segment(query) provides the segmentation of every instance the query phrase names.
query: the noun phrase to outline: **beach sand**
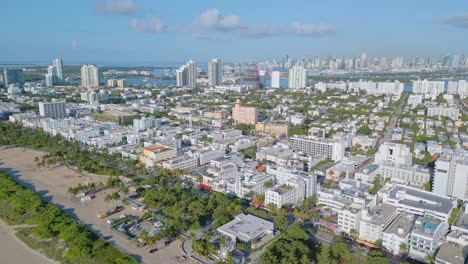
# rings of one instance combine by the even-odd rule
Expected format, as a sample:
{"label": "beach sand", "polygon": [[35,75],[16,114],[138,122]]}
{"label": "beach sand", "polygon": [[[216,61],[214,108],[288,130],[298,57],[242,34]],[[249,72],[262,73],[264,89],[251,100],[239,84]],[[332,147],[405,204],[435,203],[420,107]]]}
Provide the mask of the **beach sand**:
{"label": "beach sand", "polygon": [[[0,147],[0,170],[8,173],[14,179],[26,187],[35,191],[46,201],[52,203],[72,216],[91,230],[119,249],[133,256],[141,263],[149,264],[158,263],[195,263],[191,260],[179,261],[175,258],[183,254],[181,247],[182,241],[178,239],[169,245],[159,250],[155,254],[148,253],[148,247],[137,248],[134,243],[112,232],[105,219],[99,219],[96,215],[100,211],[111,209],[112,205],[104,202],[104,196],[111,191],[107,190],[96,194],[96,198],[91,200],[84,207],[78,202],[71,199],[70,195],[67,191],[69,187],[76,187],[79,183],[87,184],[92,181],[106,181],[101,178],[91,180],[84,177],[78,177],[75,173],[64,166],[38,167],[34,161],[34,157],[41,157],[43,154],[37,151],[20,148],[10,148]],[[111,218],[124,214],[129,214],[140,215],[141,213],[131,209],[131,206],[127,206],[124,210]],[[15,264],[30,263],[43,263],[41,262],[27,262],[10,262]],[[0,255],[0,263],[4,264],[2,255]],[[0,254],[2,254],[3,250],[0,243]]]}
{"label": "beach sand", "polygon": [[31,263],[38,264],[52,264],[57,262],[51,260],[30,248],[15,236],[16,231],[13,226],[10,226],[0,220],[0,254],[1,258],[0,263],[5,264],[27,264]]}

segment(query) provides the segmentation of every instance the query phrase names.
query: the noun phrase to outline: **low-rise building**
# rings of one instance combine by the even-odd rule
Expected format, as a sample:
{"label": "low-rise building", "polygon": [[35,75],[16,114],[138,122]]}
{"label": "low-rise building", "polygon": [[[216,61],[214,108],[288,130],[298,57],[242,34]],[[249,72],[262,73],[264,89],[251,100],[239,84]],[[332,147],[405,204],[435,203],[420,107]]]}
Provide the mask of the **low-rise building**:
{"label": "low-rise building", "polygon": [[142,162],[145,166],[150,167],[161,161],[170,159],[175,157],[176,155],[176,149],[164,146],[152,146],[154,147],[150,147],[144,148],[143,155],[140,156],[140,162]]}
{"label": "low-rise building", "polygon": [[410,255],[420,259],[426,259],[427,256],[432,256],[437,248],[441,245],[446,234],[448,230],[448,224],[444,221],[428,216],[421,216],[416,219],[413,229],[411,233],[410,248]]}
{"label": "low-rise building", "polygon": [[382,237],[382,249],[394,255],[401,255],[405,254],[409,251],[410,239],[411,230],[412,230],[414,222],[414,217],[412,214],[402,213],[383,231]]}
{"label": "low-rise building", "polygon": [[248,245],[254,248],[259,247],[274,238],[275,234],[274,229],[274,224],[271,222],[252,215],[238,214],[235,219],[222,226],[217,228],[217,232],[224,236],[229,238],[235,242],[240,242]]}

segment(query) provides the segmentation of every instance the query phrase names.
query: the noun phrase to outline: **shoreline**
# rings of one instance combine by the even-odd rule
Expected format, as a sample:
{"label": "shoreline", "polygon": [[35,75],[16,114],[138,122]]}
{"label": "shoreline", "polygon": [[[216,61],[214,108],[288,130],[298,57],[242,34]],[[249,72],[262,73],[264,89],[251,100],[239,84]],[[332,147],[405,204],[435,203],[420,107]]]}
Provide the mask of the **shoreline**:
{"label": "shoreline", "polygon": [[[0,253],[2,256],[2,261],[7,261],[4,263],[26,263],[49,264],[59,264],[54,260],[50,259],[43,255],[42,255],[40,251],[37,251],[31,248],[17,237],[16,234],[17,230],[15,228],[20,226],[11,226],[6,223],[0,219]],[[17,245],[21,244],[21,246]]]}

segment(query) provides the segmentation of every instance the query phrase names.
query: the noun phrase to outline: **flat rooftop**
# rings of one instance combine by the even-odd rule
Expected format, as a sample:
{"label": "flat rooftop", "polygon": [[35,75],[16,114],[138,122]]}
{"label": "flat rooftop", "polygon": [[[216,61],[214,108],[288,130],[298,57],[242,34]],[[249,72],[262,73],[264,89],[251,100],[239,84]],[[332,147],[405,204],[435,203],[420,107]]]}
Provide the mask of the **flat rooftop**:
{"label": "flat rooftop", "polygon": [[417,208],[448,214],[452,208],[453,200],[450,198],[438,195],[425,191],[406,186],[400,185],[396,185],[389,191],[388,198],[393,199],[399,200],[399,203],[405,205]]}
{"label": "flat rooftop", "polygon": [[414,220],[414,216],[409,214],[403,213],[402,213],[390,224],[384,232],[387,233],[392,233],[402,238],[406,237],[411,231],[413,226]]}
{"label": "flat rooftop", "polygon": [[386,204],[382,204],[384,205],[377,206],[370,209],[369,214],[371,216],[371,220],[373,224],[379,225],[383,224],[387,219],[397,212],[397,207],[390,205]]}
{"label": "flat rooftop", "polygon": [[462,246],[458,244],[448,242],[444,242],[440,247],[438,251],[436,256],[436,260],[440,260],[446,262],[444,263],[460,264],[464,264],[467,253],[467,249]]}
{"label": "flat rooftop", "polygon": [[246,242],[248,242],[258,237],[267,232],[272,232],[274,229],[274,224],[271,222],[252,215],[238,214],[235,219],[228,223],[216,229],[220,232],[229,234],[234,236],[240,240]]}

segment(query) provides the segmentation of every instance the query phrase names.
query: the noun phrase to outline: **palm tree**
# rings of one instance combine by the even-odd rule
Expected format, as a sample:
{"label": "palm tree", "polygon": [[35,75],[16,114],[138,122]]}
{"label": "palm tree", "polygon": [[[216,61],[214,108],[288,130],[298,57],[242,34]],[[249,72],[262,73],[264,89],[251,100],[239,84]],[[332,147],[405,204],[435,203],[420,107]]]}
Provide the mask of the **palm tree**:
{"label": "palm tree", "polygon": [[401,243],[399,247],[399,250],[401,254],[406,255],[408,252],[408,248],[407,244],[403,243]]}

